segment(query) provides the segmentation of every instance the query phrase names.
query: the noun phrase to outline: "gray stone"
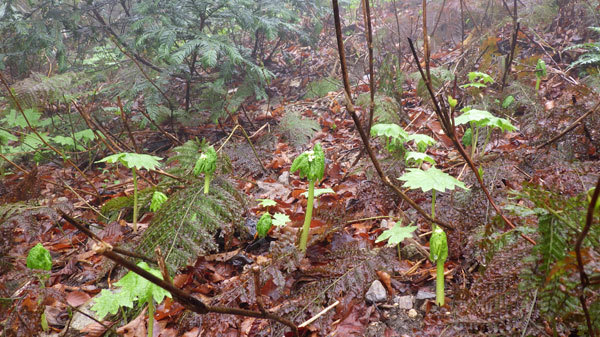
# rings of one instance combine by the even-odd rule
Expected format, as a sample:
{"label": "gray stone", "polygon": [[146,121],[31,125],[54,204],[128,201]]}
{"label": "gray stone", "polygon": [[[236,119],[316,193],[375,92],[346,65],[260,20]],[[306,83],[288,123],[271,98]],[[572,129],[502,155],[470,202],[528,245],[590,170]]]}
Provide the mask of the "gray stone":
{"label": "gray stone", "polygon": [[374,280],[367,292],[365,296],[366,302],[370,304],[375,303],[382,302],[386,300],[387,298],[387,293],[381,282],[378,280]]}
{"label": "gray stone", "polygon": [[410,295],[407,295],[403,296],[396,296],[394,299],[395,304],[397,304],[399,309],[404,309],[408,310],[413,308],[414,298],[414,296]]}
{"label": "gray stone", "polygon": [[278,180],[278,182],[282,184],[287,185],[289,184],[289,179],[290,175],[289,171],[285,170],[279,177]]}
{"label": "gray stone", "polygon": [[435,293],[421,289],[417,292],[416,299],[418,300],[431,299],[436,297]]}

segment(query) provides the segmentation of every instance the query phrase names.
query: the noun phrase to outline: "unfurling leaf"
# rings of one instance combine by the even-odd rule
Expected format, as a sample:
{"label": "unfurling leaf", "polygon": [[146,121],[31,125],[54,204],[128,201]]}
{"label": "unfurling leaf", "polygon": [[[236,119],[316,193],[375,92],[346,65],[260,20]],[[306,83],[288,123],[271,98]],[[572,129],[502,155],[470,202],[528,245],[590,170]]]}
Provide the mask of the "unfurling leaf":
{"label": "unfurling leaf", "polygon": [[151,202],[150,209],[152,212],[156,212],[168,199],[168,197],[163,193],[159,191],[155,191],[153,194]]}
{"label": "unfurling leaf", "polygon": [[215,150],[213,146],[209,146],[200,156],[196,162],[193,172],[197,176],[203,173],[209,176],[213,174],[216,169],[217,155]]}
{"label": "unfurling leaf", "polygon": [[315,182],[322,179],[324,175],[325,161],[324,154],[321,146],[318,142],[313,148],[313,150],[304,152],[301,154],[294,160],[290,169],[292,173],[299,170],[299,176],[302,178],[306,177],[310,182]]}
{"label": "unfurling leaf", "polygon": [[261,217],[257,223],[256,228],[258,236],[258,237],[262,238],[266,237],[267,233],[271,229],[272,225],[272,218],[270,213],[266,212]]}
{"label": "unfurling leaf", "polygon": [[49,271],[52,267],[52,261],[51,256],[48,250],[40,243],[37,243],[29,252],[26,261],[26,266],[31,269],[36,269]]}
{"label": "unfurling leaf", "polygon": [[468,146],[472,145],[472,142],[473,132],[472,128],[468,128],[464,133],[462,138],[462,142],[465,147]]}
{"label": "unfurling leaf", "polygon": [[448,249],[446,233],[439,227],[436,227],[431,236],[430,241],[430,257],[431,261],[437,264],[443,264],[446,260],[448,256]]}

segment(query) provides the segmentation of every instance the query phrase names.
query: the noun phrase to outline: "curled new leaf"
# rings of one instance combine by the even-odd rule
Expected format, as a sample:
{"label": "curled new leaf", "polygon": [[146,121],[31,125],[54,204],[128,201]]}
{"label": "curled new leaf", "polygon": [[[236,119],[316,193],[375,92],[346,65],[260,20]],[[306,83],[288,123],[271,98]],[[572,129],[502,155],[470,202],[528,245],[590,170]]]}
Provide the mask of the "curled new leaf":
{"label": "curled new leaf", "polygon": [[42,244],[38,243],[37,245],[32,248],[29,252],[26,260],[26,264],[28,268],[33,269],[47,270],[47,271],[51,270],[52,266],[52,261],[51,256],[48,250],[44,248]]}
{"label": "curled new leaf", "polygon": [[212,175],[216,169],[217,154],[213,146],[210,146],[202,153],[196,162],[193,172],[195,175],[199,175],[203,173],[208,175]]}
{"label": "curled new leaf", "polygon": [[262,238],[266,237],[267,233],[271,229],[272,225],[272,218],[270,213],[266,212],[261,217],[258,222],[256,227],[258,236]]}
{"label": "curled new leaf", "polygon": [[324,175],[325,164],[325,160],[323,151],[321,146],[318,142],[313,148],[313,150],[307,151],[301,154],[294,160],[290,169],[291,172],[299,171],[299,176],[302,178],[306,177],[310,182],[315,182],[322,179]]}
{"label": "curled new leaf", "polygon": [[448,249],[446,233],[438,226],[433,232],[430,239],[430,259],[437,264],[443,264],[446,260],[448,256]]}
{"label": "curled new leaf", "polygon": [[155,191],[153,194],[151,202],[150,209],[153,212],[157,211],[167,200],[168,198],[165,194],[159,191]]}

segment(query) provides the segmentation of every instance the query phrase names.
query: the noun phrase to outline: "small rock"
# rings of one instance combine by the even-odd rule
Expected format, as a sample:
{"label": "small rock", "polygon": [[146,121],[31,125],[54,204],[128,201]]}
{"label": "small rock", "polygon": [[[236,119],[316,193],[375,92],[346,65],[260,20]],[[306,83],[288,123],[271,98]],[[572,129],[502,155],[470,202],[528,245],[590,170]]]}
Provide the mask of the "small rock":
{"label": "small rock", "polygon": [[374,280],[367,292],[365,296],[366,302],[370,304],[375,303],[382,302],[386,300],[387,298],[387,293],[381,282],[378,280]]}
{"label": "small rock", "polygon": [[399,296],[395,297],[394,301],[398,306],[399,307],[397,308],[409,310],[407,309],[412,309],[414,300],[414,296],[410,295],[405,295],[407,296]]}
{"label": "small rock", "polygon": [[434,298],[436,297],[435,293],[420,289],[417,294],[416,297],[417,300],[421,300]]}
{"label": "small rock", "polygon": [[289,184],[289,179],[290,175],[289,171],[285,170],[280,176],[279,175],[278,182],[282,184],[287,185]]}
{"label": "small rock", "polygon": [[409,318],[413,319],[417,317],[418,316],[418,312],[414,309],[410,309],[408,312],[408,314]]}

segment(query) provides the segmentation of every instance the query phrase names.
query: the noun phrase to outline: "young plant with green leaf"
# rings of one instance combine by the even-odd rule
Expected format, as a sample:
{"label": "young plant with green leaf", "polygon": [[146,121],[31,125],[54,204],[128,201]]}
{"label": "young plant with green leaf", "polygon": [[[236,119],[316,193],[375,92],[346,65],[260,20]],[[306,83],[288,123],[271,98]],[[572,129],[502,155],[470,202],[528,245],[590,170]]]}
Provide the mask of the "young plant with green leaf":
{"label": "young plant with green leaf", "polygon": [[306,177],[309,183],[307,206],[299,247],[302,252],[306,252],[306,249],[312,216],[314,197],[314,189],[315,183],[322,179],[324,175],[325,163],[325,157],[321,146],[318,142],[313,148],[313,150],[307,151],[301,154],[294,160],[290,169],[290,172],[294,172],[299,171],[299,176],[302,178]]}
{"label": "young plant with green leaf", "polygon": [[401,254],[401,250],[400,243],[405,239],[411,237],[413,232],[417,229],[417,226],[402,226],[400,221],[393,224],[392,228],[386,230],[381,233],[377,238],[375,242],[378,243],[387,240],[387,246],[391,247],[395,246],[397,247],[398,257],[400,258]]}
{"label": "young plant with green leaf", "polygon": [[265,238],[267,235],[272,226],[272,217],[270,213],[269,212],[265,212],[258,221],[256,226],[257,234],[259,238]]}
{"label": "young plant with green leaf", "polygon": [[[465,184],[450,175],[434,167],[432,167],[427,170],[412,168],[407,169],[407,172],[397,179],[405,182],[403,186],[412,189],[420,189],[424,192],[432,191],[432,204],[431,208],[432,218],[435,218],[435,213],[436,193],[454,189],[458,187],[466,189]],[[442,307],[444,304],[444,263],[447,257],[448,252],[446,235],[443,229],[433,224],[433,233],[430,239],[430,257],[432,262],[436,264],[436,303]]]}
{"label": "young plant with green leaf", "polygon": [[541,80],[547,76],[546,64],[540,57],[537,62],[536,69],[535,67],[536,83],[535,89],[536,91],[536,96],[539,92],[541,82]]}
{"label": "young plant with green leaf", "polygon": [[[272,225],[278,227],[285,227],[287,223],[292,220],[286,214],[282,213],[275,213],[272,217]],[[271,199],[256,199],[260,202],[258,206],[266,208],[267,214],[268,212],[270,216],[269,207],[275,207],[278,205],[277,202]],[[315,197],[319,196],[318,195],[318,188],[315,192]]]}
{"label": "young plant with green leaf", "polygon": [[134,232],[137,232],[138,204],[138,187],[136,170],[143,169],[150,170],[154,170],[161,166],[159,162],[163,158],[146,154],[130,153],[118,153],[106,157],[96,162],[105,162],[110,164],[115,163],[120,163],[131,170],[132,172],[134,188],[133,222],[133,228]]}
{"label": "young plant with green leaf", "polygon": [[494,116],[489,112],[485,110],[474,109],[469,107],[466,107],[460,110],[464,113],[455,118],[455,125],[470,124],[470,128],[465,131],[462,141],[465,146],[470,145],[471,147],[471,156],[474,156],[477,146],[480,129],[484,129],[487,132],[485,141],[483,145],[484,152],[489,141],[493,129],[497,128],[504,132],[516,130],[516,127],[513,125],[506,119]]}
{"label": "young plant with green leaf", "polygon": [[162,207],[162,206],[168,199],[168,198],[164,193],[159,191],[155,191],[152,196],[150,207],[151,212],[155,212]]}
{"label": "young plant with green leaf", "polygon": [[209,193],[210,181],[216,169],[217,154],[213,146],[208,146],[203,152],[198,159],[195,165],[193,172],[198,177],[200,174],[204,174],[205,178],[204,189],[204,193],[207,194]]}
{"label": "young plant with green leaf", "polygon": [[[170,293],[135,273],[130,271],[120,280],[113,285],[121,288],[119,292],[115,292],[104,288],[95,300],[95,304],[91,308],[98,316],[101,320],[109,313],[114,315],[122,307],[133,308],[136,301],[139,307],[148,304],[148,337],[153,337],[153,329],[155,306],[155,301],[158,305],[163,301],[165,297],[171,297]],[[139,262],[138,266],[157,277],[163,279],[160,271],[149,267],[146,262]]]}

